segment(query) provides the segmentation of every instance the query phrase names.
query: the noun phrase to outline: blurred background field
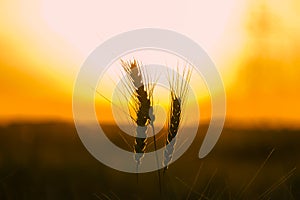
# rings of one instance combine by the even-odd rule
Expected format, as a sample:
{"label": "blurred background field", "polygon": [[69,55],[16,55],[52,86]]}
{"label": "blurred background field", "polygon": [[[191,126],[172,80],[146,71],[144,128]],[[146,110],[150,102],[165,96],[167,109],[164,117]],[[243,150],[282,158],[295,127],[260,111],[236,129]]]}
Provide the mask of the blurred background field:
{"label": "blurred background field", "polygon": [[[159,191],[157,172],[140,174],[138,184],[136,174],[132,174],[120,172],[103,165],[91,156],[83,146],[77,134],[73,124],[49,122],[50,123],[14,123],[0,127],[0,199],[160,199],[273,199],[298,199],[300,195],[300,175],[299,171],[300,131],[284,129],[278,130],[261,128],[247,129],[225,128],[218,143],[211,153],[205,158],[200,160],[197,155],[206,129],[205,125],[200,127],[197,137],[186,153],[177,161],[171,165],[166,173],[162,177],[162,195]],[[118,129],[110,124],[105,126],[111,130],[109,134],[113,141],[118,141],[122,148],[122,140],[117,133]]]}
{"label": "blurred background field", "polygon": [[[103,1],[89,0],[85,1],[57,0],[0,0],[0,182],[0,199],[177,199],[300,199],[300,181],[299,165],[300,139],[300,56],[300,4],[298,0],[262,0],[258,1],[244,0],[227,0],[225,4],[217,0],[205,1],[192,0],[182,1],[160,0],[146,1]],[[158,185],[157,172],[141,174],[137,185],[135,174],[122,173],[104,166],[89,154],[79,139],[73,123],[72,106],[72,95],[74,82],[82,64],[91,52],[99,45],[116,34],[145,27],[152,27],[172,30],[188,36],[202,47],[212,59],[219,71],[224,83],[227,99],[227,111],[225,128],[218,143],[210,154],[201,161],[197,156],[210,116],[210,96],[203,94],[198,100],[201,110],[201,124],[197,138],[185,154],[179,160],[172,164],[163,178],[163,191],[160,196]],[[120,146],[125,145],[116,132],[118,128],[109,124],[113,123],[110,104],[101,97],[97,105],[101,107],[102,122],[106,127],[110,139]],[[113,84],[105,84],[104,89],[113,90]]]}

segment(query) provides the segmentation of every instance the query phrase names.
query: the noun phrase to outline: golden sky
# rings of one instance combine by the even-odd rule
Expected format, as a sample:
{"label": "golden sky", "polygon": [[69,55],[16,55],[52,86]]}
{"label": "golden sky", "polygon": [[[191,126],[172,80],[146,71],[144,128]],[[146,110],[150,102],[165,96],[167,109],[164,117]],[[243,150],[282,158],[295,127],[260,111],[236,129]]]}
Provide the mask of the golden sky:
{"label": "golden sky", "polygon": [[[215,63],[223,78],[227,94],[227,123],[241,122],[251,124],[263,123],[289,125],[295,126],[300,124],[300,108],[299,104],[300,78],[300,37],[300,3],[296,0],[288,0],[283,2],[278,0],[268,0],[256,2],[248,0],[230,0],[221,5],[218,0],[206,1],[189,0],[185,1],[115,1],[99,1],[93,0],[83,1],[33,0],[24,1],[18,0],[1,0],[0,5],[0,88],[1,92],[0,107],[0,120],[4,121],[25,120],[72,120],[72,96],[73,84],[81,65],[92,50],[104,41],[116,34],[133,29],[148,27],[153,27],[170,29],[186,35],[198,43],[204,48]],[[204,107],[204,115],[209,113],[209,99],[202,99],[200,104]]]}

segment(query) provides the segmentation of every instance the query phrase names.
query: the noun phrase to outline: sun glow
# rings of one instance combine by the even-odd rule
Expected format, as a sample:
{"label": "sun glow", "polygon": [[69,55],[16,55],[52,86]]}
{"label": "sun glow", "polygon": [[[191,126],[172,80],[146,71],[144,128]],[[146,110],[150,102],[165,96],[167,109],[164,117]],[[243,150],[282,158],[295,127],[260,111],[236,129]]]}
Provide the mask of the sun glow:
{"label": "sun glow", "polygon": [[[1,99],[0,110],[0,119],[9,120],[22,118],[27,119],[42,119],[47,118],[72,120],[72,98],[73,84],[80,67],[89,54],[100,44],[113,36],[129,30],[148,27],[162,28],[176,31],[189,37],[202,46],[210,56],[221,73],[227,93],[228,101],[227,115],[228,119],[262,119],[271,120],[275,119],[299,121],[295,105],[299,98],[295,91],[299,91],[299,68],[297,67],[300,42],[299,37],[299,14],[300,7],[296,0],[290,0],[283,3],[277,0],[255,3],[248,0],[230,0],[221,4],[218,0],[208,1],[200,1],[192,0],[177,2],[168,0],[164,1],[100,1],[96,0],[78,1],[39,0],[35,1],[3,0],[0,4],[0,43],[1,47],[0,62],[1,66],[0,71],[1,81],[0,88],[4,95]],[[209,107],[209,99],[205,93],[200,100],[204,107]],[[152,59],[141,56],[137,58],[146,63]],[[278,93],[285,97],[284,101],[278,97]],[[278,104],[283,105],[279,109],[274,109]],[[106,87],[107,90],[114,88]]]}

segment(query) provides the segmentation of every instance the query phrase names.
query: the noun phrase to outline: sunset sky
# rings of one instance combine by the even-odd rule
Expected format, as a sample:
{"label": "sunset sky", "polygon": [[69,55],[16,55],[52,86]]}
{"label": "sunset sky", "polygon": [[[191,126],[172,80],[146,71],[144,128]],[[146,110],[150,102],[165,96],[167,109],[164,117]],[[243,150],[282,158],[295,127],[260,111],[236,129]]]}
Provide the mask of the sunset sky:
{"label": "sunset sky", "polygon": [[[1,0],[0,5],[0,88],[1,92],[0,105],[0,121],[5,122],[23,120],[72,120],[72,97],[73,85],[77,74],[82,64],[89,54],[100,44],[111,37],[120,33],[138,28],[153,27],[173,30],[188,36],[202,46],[214,62],[222,75],[227,95],[227,124],[244,123],[250,125],[254,125],[266,123],[269,125],[300,126],[300,66],[300,3],[296,0],[288,0],[283,2],[278,0],[253,1],[247,0],[229,0],[220,5],[220,1],[198,1],[194,0],[180,1],[101,1],[97,0],[79,1],[37,0],[26,1],[16,0]],[[200,101],[204,107],[209,105],[209,98]]]}

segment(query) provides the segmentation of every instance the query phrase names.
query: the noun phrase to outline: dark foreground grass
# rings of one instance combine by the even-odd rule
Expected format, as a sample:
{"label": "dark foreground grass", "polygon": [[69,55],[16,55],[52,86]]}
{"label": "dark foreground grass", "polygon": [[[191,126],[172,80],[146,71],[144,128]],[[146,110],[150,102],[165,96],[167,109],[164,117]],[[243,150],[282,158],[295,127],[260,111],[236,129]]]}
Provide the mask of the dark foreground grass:
{"label": "dark foreground grass", "polygon": [[[159,193],[157,172],[139,174],[139,184],[137,185],[135,175],[116,171],[105,166],[92,157],[83,146],[72,124],[57,123],[25,124],[20,123],[0,127],[0,199],[118,199],[300,199],[300,189],[299,157],[300,149],[300,131],[294,130],[237,129],[224,129],[220,139],[213,151],[205,158],[201,160],[197,157],[200,145],[207,127],[203,126],[199,129],[199,133],[195,141],[185,154],[177,161],[169,166],[168,170],[162,178],[162,194]],[[117,133],[118,129],[111,126],[105,126],[112,134],[108,136],[118,145],[128,147]]]}

